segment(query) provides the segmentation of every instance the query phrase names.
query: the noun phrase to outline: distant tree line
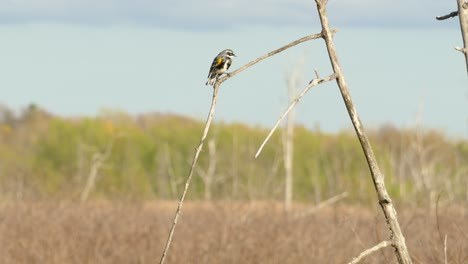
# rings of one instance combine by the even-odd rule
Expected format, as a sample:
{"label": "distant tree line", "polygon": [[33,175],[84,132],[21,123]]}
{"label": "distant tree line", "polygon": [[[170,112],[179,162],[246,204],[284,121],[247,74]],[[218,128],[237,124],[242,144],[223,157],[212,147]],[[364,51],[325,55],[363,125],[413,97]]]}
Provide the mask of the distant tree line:
{"label": "distant tree line", "polygon": [[[35,105],[31,105],[18,114],[4,106],[0,106],[0,200],[79,199],[88,186],[88,199],[177,199],[203,126],[203,121],[170,114],[151,113],[133,116],[117,111],[103,111],[96,117],[65,118],[53,115]],[[430,131],[420,127],[402,129],[391,126],[384,126],[371,131],[370,136],[390,193],[394,199],[417,205],[438,200],[454,202],[468,202],[468,141],[449,139],[441,131]],[[258,147],[268,132],[266,128],[248,126],[244,124],[216,122],[209,136],[210,144],[204,148],[197,166],[194,184],[188,195],[190,199],[284,200],[284,170],[282,134],[276,133],[259,158],[253,159]],[[318,127],[312,130],[296,125],[294,136],[293,185],[295,201],[316,203],[343,192],[349,192],[345,202],[373,203],[375,194],[372,183],[368,181],[368,168],[358,142],[351,131],[344,130],[335,134],[324,133]]]}

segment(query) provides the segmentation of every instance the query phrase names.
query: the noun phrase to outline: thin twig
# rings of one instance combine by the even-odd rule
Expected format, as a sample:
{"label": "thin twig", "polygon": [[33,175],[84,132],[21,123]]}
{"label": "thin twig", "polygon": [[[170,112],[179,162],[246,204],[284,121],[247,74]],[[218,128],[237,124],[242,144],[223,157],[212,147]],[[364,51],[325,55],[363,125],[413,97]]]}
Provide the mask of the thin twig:
{"label": "thin twig", "polygon": [[435,212],[436,224],[439,237],[441,243],[443,243],[442,234],[440,226],[439,215],[439,202],[441,197],[441,193],[439,193],[436,200],[435,208]]}
{"label": "thin twig", "polygon": [[439,20],[445,20],[452,17],[459,16],[460,26],[463,40],[464,46],[463,48],[459,47],[455,47],[455,50],[459,51],[463,53],[465,57],[467,72],[468,74],[468,18],[468,1],[464,0],[457,0],[457,4],[458,10],[443,16],[437,16],[436,19]]}
{"label": "thin twig", "polygon": [[102,165],[110,155],[112,150],[115,138],[114,137],[110,139],[110,140],[106,146],[105,151],[102,153],[96,153],[94,154],[92,159],[92,163],[85,187],[82,192],[80,198],[80,202],[82,203],[86,202],[91,191],[94,187],[96,179],[98,175],[99,170]]}
{"label": "thin twig", "polygon": [[332,197],[307,210],[306,211],[299,214],[295,215],[295,218],[299,218],[307,216],[312,214],[321,209],[331,205],[341,200],[347,196],[349,194],[346,192],[344,192],[340,194]]}
{"label": "thin twig", "polygon": [[458,47],[454,47],[454,49],[463,53],[464,54],[467,52],[465,48],[463,48],[456,46]]}
{"label": "thin twig", "polygon": [[444,245],[444,264],[448,264],[447,255],[447,234],[445,234]]}
{"label": "thin twig", "polygon": [[[259,62],[292,47],[309,40],[322,38],[322,33],[317,33],[319,34],[315,34],[307,36],[292,42],[257,58],[241,67],[217,80],[217,82],[221,83],[234,76],[250,67]],[[330,33],[334,34],[339,31],[337,29],[333,29]]]}
{"label": "thin twig", "polygon": [[263,148],[272,135],[286,115],[290,112],[303,96],[313,87],[321,83],[330,81],[336,79],[338,75],[335,73],[323,79],[315,79],[310,82],[304,89],[298,97],[291,102],[287,110],[281,115],[260,147],[257,152],[255,156],[255,158],[257,158],[261,152]]}
{"label": "thin twig", "polygon": [[183,203],[189,187],[193,174],[194,169],[205,140],[207,136],[210,127],[215,111],[219,89],[220,82],[218,82],[214,85],[212,102],[209,114],[206,121],[204,131],[199,144],[196,150],[191,166],[189,173],[186,180],[184,189],[177,208],[170,231],[160,262],[160,264],[163,264],[170,246],[175,229],[182,209]]}
{"label": "thin twig", "polygon": [[365,257],[379,250],[379,249],[387,247],[392,245],[392,242],[388,240],[381,242],[375,246],[366,250],[359,255],[359,256],[355,258],[350,262],[347,264],[355,264]]}
{"label": "thin twig", "polygon": [[439,20],[446,20],[446,19],[458,16],[459,12],[458,11],[454,11],[446,15],[441,16],[437,16],[436,19]]}

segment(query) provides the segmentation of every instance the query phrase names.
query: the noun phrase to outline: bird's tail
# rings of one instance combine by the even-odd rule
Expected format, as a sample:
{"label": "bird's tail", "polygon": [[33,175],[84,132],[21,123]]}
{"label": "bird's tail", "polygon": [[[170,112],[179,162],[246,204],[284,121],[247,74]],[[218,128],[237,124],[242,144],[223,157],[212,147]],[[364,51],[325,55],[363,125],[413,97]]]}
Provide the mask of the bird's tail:
{"label": "bird's tail", "polygon": [[206,83],[206,85],[214,86],[213,85],[216,78],[209,78]]}

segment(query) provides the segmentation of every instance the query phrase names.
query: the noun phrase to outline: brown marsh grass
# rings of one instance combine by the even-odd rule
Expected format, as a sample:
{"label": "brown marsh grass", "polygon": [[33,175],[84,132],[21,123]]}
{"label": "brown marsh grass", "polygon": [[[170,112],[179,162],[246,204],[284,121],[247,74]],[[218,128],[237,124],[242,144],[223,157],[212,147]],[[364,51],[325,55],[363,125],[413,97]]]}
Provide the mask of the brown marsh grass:
{"label": "brown marsh grass", "polygon": [[[213,203],[189,202],[185,205],[166,263],[347,263],[364,250],[387,238],[388,234],[380,208],[363,208],[351,206],[329,207],[302,218],[292,218],[284,213],[280,204],[265,202],[221,202]],[[83,205],[73,203],[37,202],[0,204],[0,263],[138,263],[158,263],[175,210],[176,202],[127,203],[123,202],[95,202]],[[438,217],[432,212],[420,209],[398,209],[402,228],[414,263],[444,263],[444,241],[447,234],[447,262],[454,264],[468,264],[468,210],[461,206],[439,208]],[[397,263],[391,248],[385,248],[359,263]],[[305,205],[295,205],[292,213],[300,213],[305,209]]]}

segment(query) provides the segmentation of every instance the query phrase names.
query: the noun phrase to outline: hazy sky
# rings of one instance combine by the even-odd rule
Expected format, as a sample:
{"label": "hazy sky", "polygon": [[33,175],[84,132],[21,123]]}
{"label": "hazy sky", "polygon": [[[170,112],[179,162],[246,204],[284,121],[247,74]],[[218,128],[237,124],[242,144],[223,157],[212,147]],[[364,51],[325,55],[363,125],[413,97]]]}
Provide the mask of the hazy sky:
{"label": "hazy sky", "polygon": [[[303,36],[320,32],[320,27],[314,1],[299,0],[219,1],[89,0],[1,0],[0,5],[0,79],[1,103],[18,110],[33,102],[58,115],[94,115],[106,107],[132,113],[155,111],[179,113],[203,120],[208,112],[212,89],[204,85],[212,59],[221,49],[232,48],[238,56],[231,67],[234,69],[269,51]],[[371,0],[330,0],[328,11],[331,25],[340,29],[335,38],[338,54],[354,100],[365,126],[374,127],[384,124],[392,124],[402,127],[414,125],[417,113],[421,114],[424,126],[443,130],[454,136],[468,137],[468,80],[463,56],[452,48],[463,44],[457,18],[441,22],[433,17],[456,10],[456,1],[439,0],[421,1],[411,0],[381,1]],[[302,89],[313,77],[315,67],[323,77],[332,73],[322,39],[303,44],[260,63],[224,83],[221,92],[215,120],[236,121],[271,126],[287,105],[285,73],[292,70],[302,59],[303,80],[298,90]],[[323,130],[331,132],[350,127],[350,122],[335,82],[313,88],[297,106],[297,122],[313,128],[317,123]]]}

